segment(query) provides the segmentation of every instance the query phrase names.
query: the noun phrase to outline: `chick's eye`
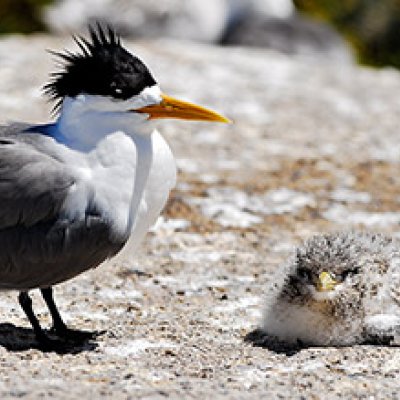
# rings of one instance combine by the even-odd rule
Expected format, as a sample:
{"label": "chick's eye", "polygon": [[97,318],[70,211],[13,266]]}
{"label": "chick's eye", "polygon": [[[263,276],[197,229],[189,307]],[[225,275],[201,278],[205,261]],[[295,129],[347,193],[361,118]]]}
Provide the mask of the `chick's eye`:
{"label": "chick's eye", "polygon": [[300,268],[297,270],[297,274],[301,279],[310,280],[311,278],[311,274],[309,270],[304,268]]}

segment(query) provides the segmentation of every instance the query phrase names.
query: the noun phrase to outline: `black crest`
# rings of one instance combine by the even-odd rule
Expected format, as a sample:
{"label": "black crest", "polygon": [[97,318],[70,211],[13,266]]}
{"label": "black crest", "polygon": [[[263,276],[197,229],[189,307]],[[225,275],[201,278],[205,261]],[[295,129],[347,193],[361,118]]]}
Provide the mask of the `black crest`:
{"label": "black crest", "polygon": [[82,52],[74,53],[69,51],[59,52],[50,52],[64,61],[63,69],[52,74],[52,80],[44,86],[44,93],[57,102],[55,108],[58,109],[64,97],[74,97],[82,93],[96,95],[108,96],[118,99],[125,100],[140,93],[144,88],[153,86],[156,82],[150,72],[142,61],[122,47],[119,35],[111,28],[102,28],[98,23],[96,28],[89,26],[90,40],[80,37],[73,37]]}

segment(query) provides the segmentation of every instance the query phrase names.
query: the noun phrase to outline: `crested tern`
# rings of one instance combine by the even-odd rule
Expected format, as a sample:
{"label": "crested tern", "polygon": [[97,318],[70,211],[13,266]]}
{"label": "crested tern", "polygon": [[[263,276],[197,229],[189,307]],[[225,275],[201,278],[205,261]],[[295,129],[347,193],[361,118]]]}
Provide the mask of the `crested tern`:
{"label": "crested tern", "polygon": [[[54,102],[58,117],[55,122],[44,125],[11,124],[0,128],[0,290],[18,290],[20,304],[32,326],[36,337],[42,346],[51,348],[66,338],[76,339],[81,332],[69,329],[63,321],[53,300],[52,286],[72,278],[114,256],[129,242],[139,243],[159,215],[176,180],[176,170],[174,158],[168,144],[152,125],[151,120],[162,118],[172,118],[203,121],[229,122],[226,118],[208,109],[164,95],[146,65],[122,46],[120,37],[111,27],[103,28],[99,25],[89,27],[89,37],[74,36],[74,40],[80,48],[76,51],[51,52],[62,59],[62,68],[51,75],[51,81],[44,86],[44,91]],[[28,291],[39,287],[52,317],[52,329],[60,340],[51,339],[42,328],[34,312]]]}

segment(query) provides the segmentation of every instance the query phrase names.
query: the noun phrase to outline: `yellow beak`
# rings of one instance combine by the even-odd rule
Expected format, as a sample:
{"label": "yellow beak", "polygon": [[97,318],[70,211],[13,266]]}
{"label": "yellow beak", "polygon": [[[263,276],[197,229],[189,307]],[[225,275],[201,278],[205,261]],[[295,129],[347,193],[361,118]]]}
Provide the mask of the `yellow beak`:
{"label": "yellow beak", "polygon": [[333,290],[338,283],[332,276],[329,272],[328,272],[323,271],[319,276],[317,284],[317,290],[321,292],[324,292]]}
{"label": "yellow beak", "polygon": [[194,104],[176,99],[166,95],[162,94],[162,100],[159,104],[147,106],[137,110],[131,110],[136,112],[148,114],[150,119],[171,118],[198,121],[209,121],[227,123],[231,123],[230,120],[215,112]]}

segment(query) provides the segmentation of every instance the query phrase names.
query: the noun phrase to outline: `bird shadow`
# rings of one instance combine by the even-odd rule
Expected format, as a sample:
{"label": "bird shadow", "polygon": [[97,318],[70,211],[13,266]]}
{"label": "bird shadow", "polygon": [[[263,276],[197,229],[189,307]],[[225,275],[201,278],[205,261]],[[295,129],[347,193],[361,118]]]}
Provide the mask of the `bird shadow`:
{"label": "bird shadow", "polygon": [[[96,349],[99,345],[93,340],[104,332],[75,331],[79,333],[86,334],[88,337],[79,341],[58,341],[56,347],[52,348],[45,348],[38,342],[32,329],[28,328],[18,327],[11,323],[0,323],[0,346],[12,352],[21,352],[33,349],[48,353],[53,352],[59,354],[78,354],[82,352],[92,351]],[[54,339],[58,337],[47,331],[46,333],[50,339]]]}
{"label": "bird shadow", "polygon": [[278,354],[283,354],[287,356],[293,356],[302,350],[309,348],[310,346],[300,341],[295,344],[285,342],[278,339],[277,337],[269,335],[260,329],[255,329],[247,334],[244,338],[244,341],[251,344],[255,347],[261,347]]}

